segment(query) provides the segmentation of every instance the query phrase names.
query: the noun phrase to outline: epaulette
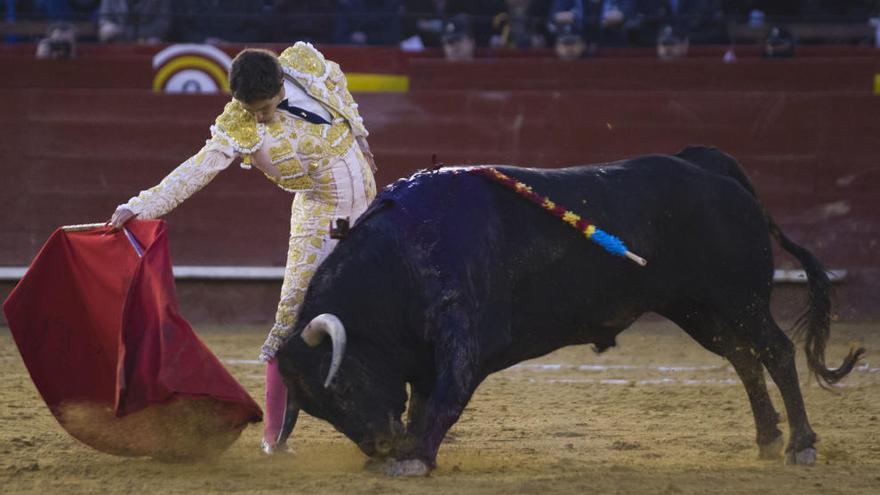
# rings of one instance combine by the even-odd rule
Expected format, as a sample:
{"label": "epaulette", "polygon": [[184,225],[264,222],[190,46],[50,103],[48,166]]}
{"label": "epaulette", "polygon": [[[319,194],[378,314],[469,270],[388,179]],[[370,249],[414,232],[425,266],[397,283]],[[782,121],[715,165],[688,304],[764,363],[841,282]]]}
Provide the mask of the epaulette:
{"label": "epaulette", "polygon": [[325,59],[323,55],[311,44],[303,42],[298,42],[283,51],[279,57],[279,62],[286,77],[293,79],[311,96],[334,110],[347,120],[356,136],[367,136],[368,132],[363,125],[363,121],[357,110],[358,106],[348,92],[345,77],[337,63]]}
{"label": "epaulette", "polygon": [[329,75],[330,67],[324,57],[311,43],[298,42],[284,50],[279,57],[279,61],[283,71],[290,76],[296,79],[307,83],[308,86],[319,83],[323,83]]}
{"label": "epaulette", "polygon": [[253,115],[246,111],[239,101],[233,100],[226,104],[222,114],[215,119],[215,124],[210,128],[212,135],[220,135],[229,140],[234,150],[239,153],[247,155],[255,152],[260,148],[265,134],[265,125],[257,123]]}

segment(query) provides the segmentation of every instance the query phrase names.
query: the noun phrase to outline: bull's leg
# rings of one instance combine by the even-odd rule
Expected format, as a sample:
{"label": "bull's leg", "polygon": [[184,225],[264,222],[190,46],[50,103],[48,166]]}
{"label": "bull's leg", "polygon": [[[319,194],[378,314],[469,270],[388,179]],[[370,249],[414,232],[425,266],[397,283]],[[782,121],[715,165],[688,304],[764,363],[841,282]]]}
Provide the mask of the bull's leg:
{"label": "bull's leg", "polygon": [[443,439],[448,431],[459,418],[480,381],[476,363],[476,344],[464,341],[463,337],[468,320],[465,311],[450,309],[441,318],[441,324],[445,327],[437,333],[446,336],[445,340],[436,344],[436,378],[429,396],[411,409],[409,431],[411,443],[395,454],[396,461],[387,470],[388,474],[396,476],[418,476],[427,474],[430,470],[436,467],[436,457]]}
{"label": "bull's leg", "polygon": [[[406,433],[402,438],[397,438],[391,455],[402,459],[405,454],[415,451],[415,447],[419,444],[419,438],[427,426],[425,422],[429,419],[425,413],[430,392],[418,384],[410,383],[410,394],[407,415]],[[391,459],[378,457],[367,462],[371,469],[389,471],[395,460]]]}
{"label": "bull's leg", "polygon": [[756,438],[761,458],[777,458],[783,448],[782,433],[778,428],[779,415],[775,410],[768,392],[761,364],[753,353],[752,346],[742,342],[741,337],[733,333],[738,325],[727,321],[715,312],[696,304],[682,304],[674,309],[662,313],[677,324],[706,349],[727,359],[735,369],[745,388],[750,401],[756,428]]}
{"label": "bull's leg", "polygon": [[756,439],[759,449],[759,454],[762,459],[774,459],[779,457],[783,447],[782,432],[778,429],[779,416],[773,405],[768,392],[761,363],[755,358],[750,349],[742,349],[727,356],[744,385],[749,398],[756,426],[757,434]]}
{"label": "bull's leg", "polygon": [[443,438],[460,416],[475,389],[472,378],[448,367],[440,373],[437,384],[418,415],[410,420],[409,436],[411,444],[395,454],[397,461],[390,466],[388,473],[395,476],[423,476],[436,467],[436,457]]}
{"label": "bull's leg", "polygon": [[754,345],[760,359],[779,389],[785,405],[790,431],[790,436],[785,457],[787,464],[814,464],[816,459],[815,442],[817,438],[809,423],[800,389],[795,362],[795,348],[792,342],[778,326],[768,311],[755,325]]}

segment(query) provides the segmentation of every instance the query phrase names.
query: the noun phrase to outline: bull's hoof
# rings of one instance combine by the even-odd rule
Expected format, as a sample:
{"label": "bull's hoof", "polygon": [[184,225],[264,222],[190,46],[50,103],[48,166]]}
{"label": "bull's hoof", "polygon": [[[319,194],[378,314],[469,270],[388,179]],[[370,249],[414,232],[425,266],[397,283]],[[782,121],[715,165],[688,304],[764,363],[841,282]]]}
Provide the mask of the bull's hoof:
{"label": "bull's hoof", "polygon": [[410,477],[427,476],[430,472],[430,468],[422,460],[411,459],[410,460],[394,461],[384,466],[386,475],[396,477]]}
{"label": "bull's hoof", "polygon": [[816,452],[815,448],[806,448],[796,452],[790,451],[786,452],[785,465],[814,465],[816,461]]}
{"label": "bull's hoof", "polygon": [[779,459],[784,447],[784,442],[781,434],[774,440],[769,443],[763,445],[759,444],[759,458],[765,460]]}

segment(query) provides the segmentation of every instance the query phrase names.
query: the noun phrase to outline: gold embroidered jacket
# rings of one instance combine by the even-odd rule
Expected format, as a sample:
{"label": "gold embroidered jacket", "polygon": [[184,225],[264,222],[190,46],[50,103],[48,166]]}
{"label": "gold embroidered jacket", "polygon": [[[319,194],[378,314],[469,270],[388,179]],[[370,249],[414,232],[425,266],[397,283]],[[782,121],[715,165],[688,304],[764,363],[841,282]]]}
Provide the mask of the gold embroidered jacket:
{"label": "gold embroidered jacket", "polygon": [[314,98],[326,106],[334,118],[331,126],[317,126],[286,115],[268,124],[261,124],[236,100],[230,101],[210,129],[212,136],[200,152],[182,164],[156,186],[139,194],[123,205],[141,218],[157,218],[166,214],[209,182],[237,157],[242,157],[241,168],[250,169],[254,155],[259,151],[267,152],[272,163],[278,167],[281,177],[276,177],[266,174],[270,180],[289,192],[304,191],[312,188],[315,169],[319,166],[318,160],[343,153],[357,136],[367,137],[368,133],[358,112],[358,107],[347,88],[346,78],[336,63],[328,60],[309,43],[298,42],[282,52],[279,58],[284,73]]}

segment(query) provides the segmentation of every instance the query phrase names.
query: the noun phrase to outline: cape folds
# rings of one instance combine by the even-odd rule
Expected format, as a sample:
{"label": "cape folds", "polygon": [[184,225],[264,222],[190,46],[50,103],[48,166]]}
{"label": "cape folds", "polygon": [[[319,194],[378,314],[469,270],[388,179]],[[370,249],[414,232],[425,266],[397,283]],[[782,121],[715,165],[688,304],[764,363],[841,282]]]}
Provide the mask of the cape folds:
{"label": "cape folds", "polygon": [[112,454],[174,458],[197,457],[221,451],[233,443],[246,424],[262,420],[262,410],[178,314],[165,222],[161,221],[130,221],[126,227],[144,250],[141,258],[125,234],[100,228],[77,232],[54,231],[3,306],[10,329],[34,384],[61,425],[73,436],[96,449]]}

